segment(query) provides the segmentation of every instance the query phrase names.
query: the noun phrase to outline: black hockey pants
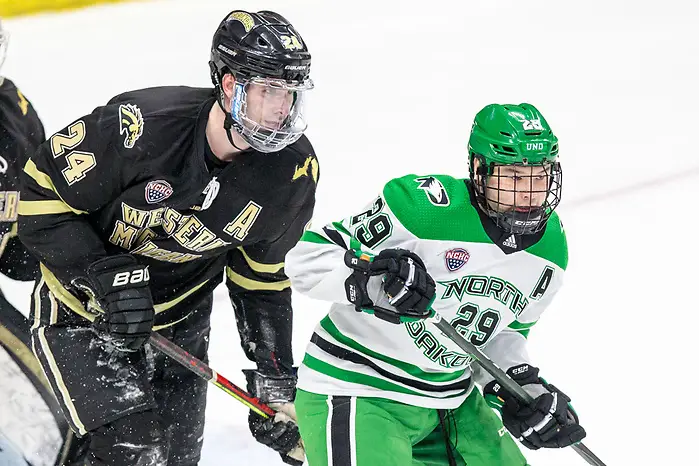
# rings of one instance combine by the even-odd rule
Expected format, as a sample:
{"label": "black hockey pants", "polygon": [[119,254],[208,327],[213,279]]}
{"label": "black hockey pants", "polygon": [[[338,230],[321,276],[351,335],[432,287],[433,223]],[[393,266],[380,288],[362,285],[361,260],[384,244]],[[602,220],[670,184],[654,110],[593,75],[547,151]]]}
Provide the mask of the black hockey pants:
{"label": "black hockey pants", "polygon": [[[192,466],[198,464],[202,445],[207,384],[190,371],[146,345],[139,352],[127,353],[114,350],[95,334],[88,321],[65,307],[40,280],[32,297],[32,340],[34,352],[39,360],[71,428],[88,442],[86,462],[92,466]],[[208,296],[197,305],[187,319],[159,331],[164,336],[196,357],[206,361],[212,296]]]}

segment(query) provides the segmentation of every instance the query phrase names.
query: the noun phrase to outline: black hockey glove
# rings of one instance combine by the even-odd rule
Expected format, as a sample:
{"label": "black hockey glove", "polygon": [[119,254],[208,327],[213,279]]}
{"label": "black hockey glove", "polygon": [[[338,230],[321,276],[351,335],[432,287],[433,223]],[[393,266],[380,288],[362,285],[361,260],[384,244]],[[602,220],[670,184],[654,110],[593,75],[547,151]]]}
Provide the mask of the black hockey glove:
{"label": "black hockey glove", "polygon": [[491,406],[500,410],[503,422],[508,431],[524,445],[533,450],[541,448],[560,448],[569,446],[582,440],[586,436],[586,432],[579,424],[578,416],[570,405],[570,398],[554,386],[538,376],[539,369],[527,364],[522,364],[511,368],[507,372],[510,377],[518,383],[531,395],[535,398],[531,405],[523,405],[512,395],[503,388],[498,382],[494,380],[486,384],[483,391],[487,403]]}
{"label": "black hockey glove", "polygon": [[93,295],[104,313],[97,317],[93,324],[98,333],[108,336],[117,349],[124,351],[138,351],[148,339],[152,330],[155,311],[149,287],[149,273],[146,267],[138,264],[133,256],[126,254],[103,258],[94,262],[87,269],[87,284],[80,280],[73,282],[77,287]]}
{"label": "black hockey glove", "polygon": [[[423,262],[415,253],[402,249],[386,249],[373,257],[358,250],[348,250],[344,255],[345,264],[354,271],[345,282],[346,295],[349,301],[354,304],[356,310],[371,313],[383,320],[395,324],[428,318],[434,314],[430,306],[434,300],[436,287],[434,281],[427,271]],[[367,288],[371,277],[383,276],[381,287],[387,299],[387,305],[380,300],[372,301]]]}
{"label": "black hockey glove", "polygon": [[275,416],[267,419],[251,410],[249,414],[249,427],[254,439],[278,452],[285,463],[297,466],[302,466],[305,456],[298,427],[296,423],[296,414],[293,402],[295,398],[296,382],[296,375],[266,375],[254,370],[244,370],[247,381],[248,391],[278,412]]}

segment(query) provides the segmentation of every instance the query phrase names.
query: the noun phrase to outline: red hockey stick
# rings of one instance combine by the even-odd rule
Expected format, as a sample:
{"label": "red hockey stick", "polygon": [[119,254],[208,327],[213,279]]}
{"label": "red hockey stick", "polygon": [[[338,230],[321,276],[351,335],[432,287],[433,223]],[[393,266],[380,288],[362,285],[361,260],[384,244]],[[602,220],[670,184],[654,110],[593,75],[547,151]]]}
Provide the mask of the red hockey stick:
{"label": "red hockey stick", "polygon": [[[181,364],[202,378],[221,389],[266,419],[275,416],[277,412],[272,408],[236,385],[209,367],[207,364],[195,357],[166,338],[153,331],[149,339],[150,344],[163,353]],[[305,451],[302,440],[294,449],[288,453],[288,456],[302,462],[305,460]]]}
{"label": "red hockey stick", "polygon": [[276,411],[269,406],[236,385],[212,369],[204,362],[196,358],[166,338],[157,333],[153,332],[150,337],[150,343],[157,349],[181,364],[193,372],[214,385],[218,387],[257,413],[265,418],[275,417]]}

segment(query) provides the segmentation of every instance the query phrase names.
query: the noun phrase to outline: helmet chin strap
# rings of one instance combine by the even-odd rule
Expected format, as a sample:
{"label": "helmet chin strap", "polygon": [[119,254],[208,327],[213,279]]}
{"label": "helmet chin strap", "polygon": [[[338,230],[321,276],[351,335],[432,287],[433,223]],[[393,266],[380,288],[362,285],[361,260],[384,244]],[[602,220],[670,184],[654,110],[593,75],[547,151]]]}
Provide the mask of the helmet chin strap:
{"label": "helmet chin strap", "polygon": [[538,225],[544,212],[544,208],[535,208],[528,212],[522,212],[512,211],[505,213],[495,213],[494,219],[496,223],[500,224],[514,234],[521,235],[532,234],[534,229]]}
{"label": "helmet chin strap", "polygon": [[231,131],[236,131],[232,127],[233,120],[229,112],[227,112],[222,102],[222,90],[219,94],[220,97],[216,99],[219,106],[224,114],[224,123],[223,125],[228,139],[232,146],[241,152],[245,150],[237,146],[233,139]]}
{"label": "helmet chin strap", "polygon": [[232,131],[236,131],[232,128],[232,120],[231,116],[227,113],[224,115],[226,115],[224,121],[224,127],[227,137],[229,141],[233,146],[233,147],[242,152],[245,150],[241,148],[236,145],[233,139],[231,130]]}

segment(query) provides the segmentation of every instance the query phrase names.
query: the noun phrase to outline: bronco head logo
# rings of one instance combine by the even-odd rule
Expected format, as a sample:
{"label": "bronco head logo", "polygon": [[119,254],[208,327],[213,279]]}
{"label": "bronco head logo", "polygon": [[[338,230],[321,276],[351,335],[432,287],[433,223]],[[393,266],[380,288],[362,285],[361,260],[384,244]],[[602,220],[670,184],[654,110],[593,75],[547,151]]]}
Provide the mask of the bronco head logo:
{"label": "bronco head logo", "polygon": [[129,148],[133,148],[136,142],[142,134],[144,125],[143,118],[140,109],[135,105],[129,104],[119,106],[120,130],[119,134],[125,134],[124,147]]}

